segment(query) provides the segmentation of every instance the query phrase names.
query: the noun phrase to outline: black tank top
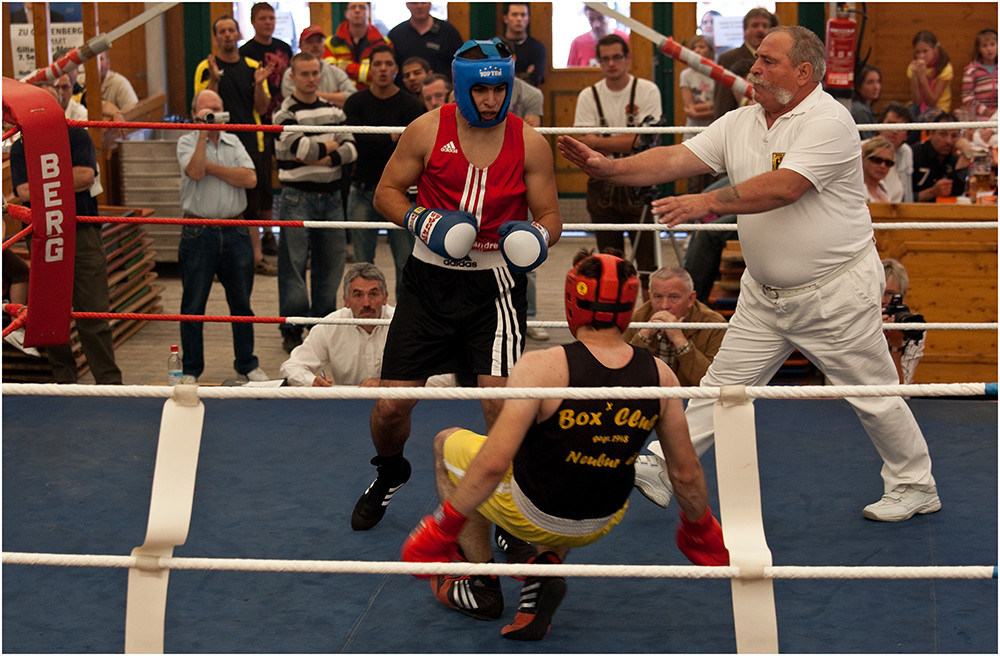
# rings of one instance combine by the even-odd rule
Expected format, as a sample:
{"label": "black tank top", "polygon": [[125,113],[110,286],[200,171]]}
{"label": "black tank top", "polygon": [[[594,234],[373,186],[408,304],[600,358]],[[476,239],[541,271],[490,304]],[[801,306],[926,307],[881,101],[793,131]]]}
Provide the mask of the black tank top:
{"label": "black tank top", "polygon": [[[584,519],[604,517],[614,513],[624,505],[634,483],[634,461],[657,422],[660,403],[658,399],[635,399],[627,400],[606,398],[599,400],[564,400],[550,418],[531,427],[513,461],[513,472],[516,483],[537,508],[551,515],[569,519]],[[568,362],[570,387],[658,386],[659,377],[653,356],[646,350],[633,347],[633,358],[621,369],[610,369],[601,364],[580,341],[563,346]]]}

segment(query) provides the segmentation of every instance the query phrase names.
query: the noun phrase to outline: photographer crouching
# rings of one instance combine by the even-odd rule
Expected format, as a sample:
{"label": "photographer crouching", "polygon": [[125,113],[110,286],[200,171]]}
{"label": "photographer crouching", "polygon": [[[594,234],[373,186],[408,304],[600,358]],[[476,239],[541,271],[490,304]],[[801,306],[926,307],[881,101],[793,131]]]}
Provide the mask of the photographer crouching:
{"label": "photographer crouching", "polygon": [[[882,301],[882,323],[925,323],[923,315],[912,313],[903,301],[908,289],[909,281],[906,269],[898,260],[889,258],[882,260],[886,281]],[[891,356],[902,384],[912,384],[916,366],[923,354],[926,336],[925,330],[885,330],[886,337]]]}

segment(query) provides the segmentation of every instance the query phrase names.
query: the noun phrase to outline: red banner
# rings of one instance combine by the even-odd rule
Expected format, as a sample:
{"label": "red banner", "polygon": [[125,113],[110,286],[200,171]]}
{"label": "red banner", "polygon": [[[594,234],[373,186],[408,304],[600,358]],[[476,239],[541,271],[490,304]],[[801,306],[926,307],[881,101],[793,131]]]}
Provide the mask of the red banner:
{"label": "red banner", "polygon": [[3,78],[3,110],[5,119],[20,125],[25,154],[31,203],[32,232],[28,312],[24,346],[50,346],[68,343],[69,339],[74,268],[76,209],[71,154],[65,117],[62,109],[50,93],[40,88]]}

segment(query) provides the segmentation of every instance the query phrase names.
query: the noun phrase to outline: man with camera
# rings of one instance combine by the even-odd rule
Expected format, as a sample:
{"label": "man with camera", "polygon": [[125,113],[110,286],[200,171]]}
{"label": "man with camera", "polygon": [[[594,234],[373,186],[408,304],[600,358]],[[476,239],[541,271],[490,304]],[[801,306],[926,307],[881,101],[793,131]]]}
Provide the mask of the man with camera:
{"label": "man with camera", "polygon": [[[611,34],[598,39],[596,53],[603,79],[579,93],[575,110],[574,127],[639,127],[649,118],[654,121],[661,120],[662,110],[659,88],[649,80],[635,78],[629,72],[632,61],[628,45],[618,34]],[[587,184],[587,210],[593,223],[636,223],[641,222],[648,199],[639,196],[632,187],[613,185],[604,180],[590,179]],[[641,137],[634,134],[596,134],[578,135],[578,140],[609,158],[625,157],[636,151]],[[638,269],[644,300],[648,298],[649,275],[656,269],[655,251],[656,235],[652,232],[640,232],[632,235],[632,256]],[[599,253],[611,248],[624,252],[624,234],[619,232],[597,231],[596,238]]]}
{"label": "man with camera", "polygon": [[[178,140],[177,155],[182,173],[180,192],[182,209],[185,217],[212,219],[241,219],[247,206],[246,190],[256,187],[257,176],[252,159],[237,136],[219,130],[197,130],[185,134]],[[230,313],[234,316],[253,316],[250,300],[254,276],[254,251],[248,227],[184,225],[178,253],[182,282],[181,315],[203,315],[215,276],[225,288]],[[254,351],[253,324],[233,322],[234,367],[239,378],[257,381],[268,380],[267,376],[259,367]],[[183,383],[196,383],[204,368],[203,323],[181,321]],[[192,117],[195,123],[226,123],[229,116],[218,93],[208,89],[197,92],[192,103]]]}
{"label": "man with camera", "polygon": [[[908,289],[908,274],[902,263],[895,259],[887,258],[882,261],[885,273],[886,284],[882,299],[882,323],[922,323],[926,320],[922,315],[912,313],[903,300]],[[892,359],[902,384],[912,384],[916,367],[923,354],[926,334],[924,330],[886,330],[885,333]]]}

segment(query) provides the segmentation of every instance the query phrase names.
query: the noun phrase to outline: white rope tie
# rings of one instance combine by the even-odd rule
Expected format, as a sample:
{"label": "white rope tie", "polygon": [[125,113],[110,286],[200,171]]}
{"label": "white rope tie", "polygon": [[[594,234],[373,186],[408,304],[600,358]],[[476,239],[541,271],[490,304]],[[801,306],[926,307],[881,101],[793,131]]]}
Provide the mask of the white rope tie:
{"label": "white rope tie", "polygon": [[[491,399],[582,399],[589,400],[609,398],[632,399],[719,399],[721,387],[575,387],[527,388],[498,387],[480,388],[380,387],[335,386],[328,388],[304,387],[231,387],[180,385],[175,387],[127,385],[68,385],[33,383],[8,383],[1,386],[5,395],[76,396],[126,398],[172,398],[179,387],[197,387],[197,396],[202,399],[398,399],[452,400]],[[771,386],[745,387],[747,397],[770,399],[824,399],[907,396],[940,397],[996,395],[996,383],[968,382],[876,386],[872,385],[822,386]]]}
{"label": "white rope tie", "polygon": [[[172,557],[145,560],[130,556],[3,552],[3,564],[18,565],[186,570],[300,573],[351,573],[401,575],[433,574],[523,576],[612,577],[720,579],[741,578],[740,568],[662,565],[536,564],[414,563],[390,561],[346,561]],[[764,568],[763,578],[776,579],[981,579],[997,578],[997,566],[773,566]]]}

